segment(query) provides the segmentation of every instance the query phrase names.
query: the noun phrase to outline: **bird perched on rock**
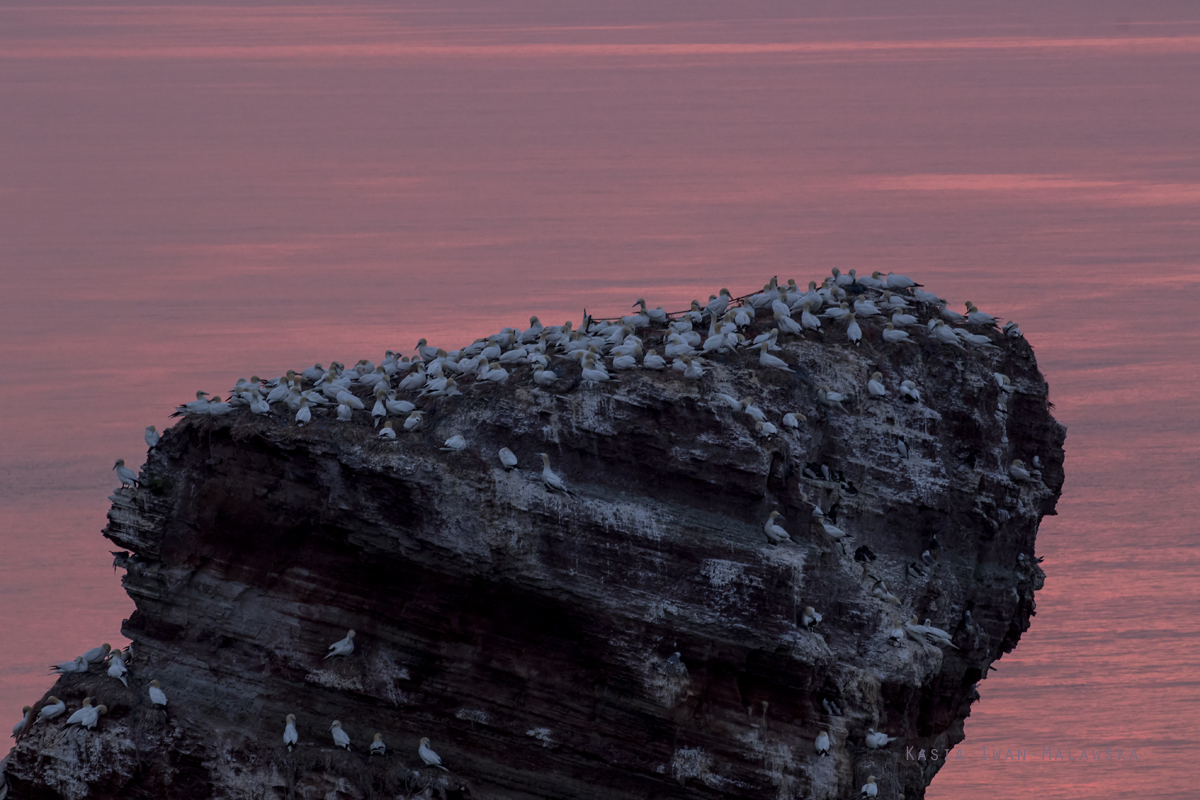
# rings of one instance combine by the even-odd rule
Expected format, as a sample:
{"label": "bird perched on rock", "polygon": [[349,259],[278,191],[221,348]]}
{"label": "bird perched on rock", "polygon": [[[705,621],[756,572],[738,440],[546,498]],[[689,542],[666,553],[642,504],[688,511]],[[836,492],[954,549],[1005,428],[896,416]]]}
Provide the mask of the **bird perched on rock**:
{"label": "bird perched on rock", "polygon": [[794,372],[787,363],[781,359],[768,353],[769,342],[763,342],[760,346],[760,353],[759,362],[761,366],[772,368],[791,373]]}
{"label": "bird perched on rock", "polygon": [[822,404],[828,406],[836,406],[842,409],[841,402],[846,399],[844,395],[831,390],[827,385],[823,385],[817,389],[818,401]]}
{"label": "bird perched on rock", "polygon": [[157,680],[152,680],[149,689],[149,694],[152,704],[158,706],[166,707],[168,703],[167,697],[161,688],[161,683]]}
{"label": "bird perched on rock", "polygon": [[121,482],[122,489],[127,485],[132,488],[140,485],[138,479],[137,473],[126,467],[124,459],[117,459],[112,470],[116,471]]}
{"label": "bird perched on rock", "polygon": [[285,730],[283,734],[283,740],[290,753],[293,747],[298,744],[298,733],[295,724],[296,718],[294,714],[287,714],[285,722]]}
{"label": "bird perched on rock", "polygon": [[872,729],[869,729],[869,733],[865,738],[866,747],[873,749],[879,749],[884,747],[891,742],[897,737],[890,737],[881,732],[876,732]]}
{"label": "bird perched on rock", "polygon": [[805,415],[798,413],[788,413],[783,416],[782,421],[783,425],[788,428],[798,429],[801,421],[807,422],[807,418]]}
{"label": "bird perched on rock", "polygon": [[157,446],[160,441],[160,435],[156,430],[155,426],[151,425],[145,428],[144,438],[149,448],[153,448]]}
{"label": "bird perched on rock", "polygon": [[877,797],[878,793],[875,776],[869,776],[866,783],[861,787],[860,797],[864,798],[873,797]]}
{"label": "bird perched on rock", "polygon": [[421,737],[419,744],[418,753],[424,764],[438,768],[448,772],[448,769],[442,765],[441,757],[429,747],[429,737]]}
{"label": "bird perched on rock", "polygon": [[88,650],[80,657],[90,665],[96,663],[103,661],[109,654],[112,650],[111,645],[107,643],[103,643],[102,645]]}
{"label": "bird perched on rock", "polygon": [[128,682],[126,677],[127,671],[121,651],[114,651],[107,672],[108,676],[119,680],[128,688]]}
{"label": "bird perched on rock", "polygon": [[386,750],[386,746],[382,739],[382,734],[377,732],[374,735],[372,743],[370,746],[370,755],[385,755]]}
{"label": "bird perched on rock", "polygon": [[774,424],[770,422],[755,422],[756,433],[765,438],[769,438],[777,434],[778,430]]}
{"label": "bird perched on rock", "polygon": [[349,752],[350,749],[350,740],[348,734],[342,729],[342,725],[340,721],[335,720],[332,724],[330,729],[336,747],[341,747]]}
{"label": "bird perched on rock", "polygon": [[813,607],[809,606],[803,610],[801,621],[804,628],[810,629],[822,621],[822,617]]}
{"label": "bird perched on rock", "polygon": [[883,383],[882,374],[879,372],[874,372],[867,383],[869,395],[873,398],[882,398],[887,396],[887,390]]}
{"label": "bird perched on rock", "polygon": [[444,441],[444,446],[439,450],[458,453],[464,451],[467,445],[463,436],[455,434]]}
{"label": "bird perched on rock", "polygon": [[830,740],[826,731],[820,731],[815,740],[815,750],[819,756],[828,756],[830,745]]}
{"label": "bird perched on rock", "polygon": [[900,599],[888,591],[886,586],[882,580],[876,580],[872,590],[873,596],[886,602],[897,606],[901,605]]}
{"label": "bird perched on rock", "polygon": [[909,450],[906,442],[902,439],[898,439],[896,446],[897,452],[901,459],[907,460],[909,456]]}
{"label": "bird perched on rock", "polygon": [[49,721],[65,713],[66,707],[65,702],[54,696],[48,696],[35,721]]}
{"label": "bird perched on rock", "polygon": [[99,717],[107,713],[107,706],[101,705],[94,707],[88,705],[76,712],[68,719],[66,724],[78,724],[83,728],[94,730],[98,722]]}
{"label": "bird perched on rock", "polygon": [[900,386],[900,394],[906,401],[913,402],[920,402],[920,394],[914,382],[910,380],[904,380]]}
{"label": "bird perched on rock", "polygon": [[894,628],[889,635],[889,643],[898,647],[902,645],[906,635],[903,628]]}
{"label": "bird perched on rock", "polygon": [[17,739],[33,724],[33,706],[24,706],[22,710],[23,717],[19,722],[15,724],[12,730],[12,738]]}
{"label": "bird perched on rock", "polygon": [[508,447],[502,447],[498,453],[500,461],[505,470],[510,470],[516,467],[518,462],[514,453]]}
{"label": "bird perched on rock", "polygon": [[392,420],[386,420],[380,429],[378,434],[378,438],[394,441],[397,436]]}
{"label": "bird perched on rock", "polygon": [[344,638],[328,646],[329,651],[325,657],[327,659],[337,656],[348,656],[354,652],[354,645],[353,640],[356,634],[354,630],[350,629]]}
{"label": "bird perched on rock", "polygon": [[768,541],[773,544],[780,544],[786,541],[791,541],[789,534],[780,526],[774,521],[782,515],[777,511],[772,511],[769,516],[764,526],[764,528]]}
{"label": "bird perched on rock", "polygon": [[562,479],[551,469],[548,455],[544,453],[537,454],[542,458],[543,464],[542,479],[547,488],[570,495],[575,494],[568,489]]}
{"label": "bird perched on rock", "polygon": [[50,670],[59,674],[84,673],[88,671],[88,665],[83,656],[78,656],[73,661],[63,662],[56,665],[51,665]]}
{"label": "bird perched on rock", "polygon": [[1009,474],[1013,480],[1027,481],[1031,480],[1031,473],[1025,468],[1024,463],[1021,459],[1014,459],[1009,468]]}

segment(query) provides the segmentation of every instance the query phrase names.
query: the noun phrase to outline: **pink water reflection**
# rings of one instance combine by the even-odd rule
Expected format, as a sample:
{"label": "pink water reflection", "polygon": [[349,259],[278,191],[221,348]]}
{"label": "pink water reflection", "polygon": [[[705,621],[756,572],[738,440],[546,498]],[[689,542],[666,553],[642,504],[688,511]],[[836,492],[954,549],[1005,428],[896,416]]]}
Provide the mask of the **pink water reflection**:
{"label": "pink water reflection", "polygon": [[[1190,746],[1199,736],[1196,501],[1200,469],[1196,305],[1200,297],[1200,160],[1193,142],[1200,125],[1200,26],[1185,3],[1128,8],[1100,3],[1018,4],[986,17],[964,13],[957,3],[821,5],[799,19],[794,5],[609,4],[591,9],[529,2],[440,8],[3,8],[0,18],[0,339],[6,359],[0,378],[1,634],[13,645],[0,668],[0,708],[11,714],[48,688],[45,666],[117,635],[130,609],[100,535],[116,456],[139,462],[145,424],[167,425],[170,408],[200,387],[224,393],[235,378],[411,347],[420,335],[453,346],[535,314],[550,321],[625,310],[636,296],[673,308],[727,286],[739,294],[775,274],[805,282],[835,267],[906,271],[946,296],[1017,320],[1035,345],[1068,437],[1068,481],[1058,517],[1047,520],[1038,544],[1049,576],[1031,632],[983,685],[962,752],[935,780],[928,797],[1173,798],[1189,778]],[[981,748],[1137,746],[1138,763],[987,762]]]}

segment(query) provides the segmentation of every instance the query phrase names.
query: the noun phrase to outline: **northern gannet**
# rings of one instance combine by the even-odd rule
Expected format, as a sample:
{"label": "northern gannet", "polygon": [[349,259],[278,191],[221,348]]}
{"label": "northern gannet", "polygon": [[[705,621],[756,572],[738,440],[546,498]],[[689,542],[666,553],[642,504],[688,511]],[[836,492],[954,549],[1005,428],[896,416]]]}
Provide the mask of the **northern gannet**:
{"label": "northern gannet", "polygon": [[869,732],[865,738],[866,747],[873,749],[879,749],[884,747],[891,742],[897,737],[888,737],[885,733],[879,732],[869,729]]}
{"label": "northern gannet", "polygon": [[854,316],[849,316],[846,331],[848,341],[853,342],[856,346],[862,341],[862,330]]}
{"label": "northern gannet", "polygon": [[250,406],[251,412],[257,415],[266,415],[270,413],[270,404],[263,398],[259,389],[256,386],[251,393],[251,399]]}
{"label": "northern gannet", "polygon": [[700,379],[704,373],[703,368],[698,360],[694,360],[688,356],[682,356],[677,362],[681,362],[682,366],[681,370],[685,378],[696,380]]}
{"label": "northern gannet", "polygon": [[821,330],[821,323],[818,317],[811,313],[810,308],[810,302],[803,302],[801,317],[801,323],[802,329]]}
{"label": "northern gannet", "polygon": [[65,713],[66,707],[65,702],[54,696],[48,696],[34,723],[45,720],[49,721]]}
{"label": "northern gannet", "polygon": [[208,413],[209,402],[206,398],[207,392],[203,391],[196,391],[196,399],[178,407],[175,413],[180,414],[189,413],[204,414]]}
{"label": "northern gannet", "polygon": [[517,341],[522,344],[529,344],[537,341],[545,328],[536,316],[530,316],[530,327],[523,331]]}
{"label": "northern gannet", "polygon": [[919,288],[914,288],[911,295],[918,301],[923,303],[936,305],[943,302],[937,295]]}
{"label": "northern gannet", "polygon": [[891,321],[896,328],[900,328],[917,325],[919,321],[917,317],[912,315],[902,313],[898,310],[892,314]]}
{"label": "northern gannet", "polygon": [[804,608],[801,619],[803,627],[810,629],[822,621],[822,616],[810,606]]}
{"label": "northern gannet", "polygon": [[516,467],[518,462],[514,453],[508,447],[502,447],[498,452],[500,462],[506,470],[510,470]]}
{"label": "northern gannet", "polygon": [[874,372],[867,383],[868,392],[872,398],[882,398],[887,396],[887,391],[882,381],[882,374],[879,372]]}
{"label": "northern gannet", "polygon": [[62,662],[57,665],[51,665],[50,670],[59,674],[66,674],[88,672],[88,663],[84,660],[83,656],[78,656],[72,661]]}
{"label": "northern gannet", "polygon": [[968,312],[966,316],[967,320],[970,324],[995,326],[997,320],[992,316],[981,311],[970,301],[965,302]]}
{"label": "northern gannet", "polygon": [[873,797],[877,797],[878,793],[875,776],[869,776],[866,783],[862,787],[860,793],[860,797],[864,798]]}
{"label": "northern gannet", "polygon": [[998,373],[992,373],[1001,391],[1011,391],[1015,388],[1011,382],[1011,380],[1006,374]]}
{"label": "northern gannet", "polygon": [[787,372],[792,374],[793,371],[786,362],[779,358],[768,353],[769,343],[765,342],[760,346],[760,353],[759,362],[761,366],[772,368]]}
{"label": "northern gannet", "polygon": [[900,295],[894,295],[888,290],[884,290],[882,294],[881,301],[885,307],[892,310],[908,308],[909,304]]}
{"label": "northern gannet", "polygon": [[961,328],[957,328],[953,331],[958,335],[961,340],[973,345],[980,347],[989,347],[994,349],[998,349],[997,347],[988,336],[980,334],[973,334]]}
{"label": "northern gannet", "polygon": [[1009,320],[1003,327],[1003,334],[1009,338],[1021,338],[1023,335],[1018,325],[1015,321]]}
{"label": "northern gannet", "polygon": [[606,382],[613,380],[605,368],[602,363],[597,363],[594,357],[585,355],[582,368],[582,380],[587,383],[593,383]]}
{"label": "northern gannet", "polygon": [[772,511],[769,516],[764,526],[764,529],[769,542],[773,544],[780,544],[785,541],[791,541],[789,534],[780,526],[774,522],[781,514],[777,511]]}
{"label": "northern gannet", "polygon": [[152,680],[149,687],[149,696],[153,705],[166,707],[168,703],[167,697],[161,688],[161,683],[157,680]]}
{"label": "northern gannet", "polygon": [[119,680],[128,688],[128,682],[126,676],[127,670],[120,650],[114,652],[109,664],[107,672],[108,676]]}
{"label": "northern gannet", "polygon": [[415,430],[421,426],[423,421],[424,412],[418,411],[412,411],[406,419],[403,426],[405,431],[410,431]]}
{"label": "northern gannet", "polygon": [[902,439],[898,439],[896,446],[897,452],[901,459],[907,460],[909,456],[909,451],[906,442]]}
{"label": "northern gannet", "polygon": [[461,452],[466,449],[467,444],[464,438],[460,435],[456,434],[444,441],[444,446],[439,450],[451,452]]}
{"label": "northern gannet", "polygon": [[941,320],[935,320],[932,331],[935,339],[944,344],[947,344],[957,348],[965,350],[954,331],[954,329],[948,326]]}
{"label": "northern gannet", "polygon": [[353,640],[356,634],[354,630],[350,629],[344,638],[328,646],[329,651],[325,657],[327,659],[337,656],[348,656],[354,652],[354,645]]}
{"label": "northern gannet", "polygon": [[126,467],[123,459],[117,459],[112,470],[116,471],[121,482],[122,489],[127,485],[132,488],[139,485],[138,475],[130,469]]}
{"label": "northern gannet", "polygon": [[910,336],[907,332],[896,330],[894,324],[890,322],[886,324],[884,331],[883,330],[881,335],[886,342],[893,343],[911,342]]}
{"label": "northern gannet", "polygon": [[920,286],[908,277],[901,275],[896,275],[892,272],[888,272],[884,284],[888,289],[895,290],[901,290],[909,288],[914,288]]}
{"label": "northern gannet", "polygon": [[946,300],[938,299],[938,303],[941,315],[952,322],[957,323],[962,323],[966,321],[966,317],[963,315],[948,308]]}
{"label": "northern gannet", "polygon": [[427,377],[427,373],[424,364],[420,363],[415,371],[404,377],[399,383],[398,388],[403,391],[410,391],[418,389],[424,386]]}
{"label": "northern gannet", "polygon": [[942,629],[932,626],[931,620],[927,618],[923,624],[924,633],[934,641],[934,643],[947,645],[954,649],[960,649],[953,645],[951,634]]}
{"label": "northern gannet", "polygon": [[756,422],[755,425],[757,433],[765,438],[768,438],[777,434],[777,428],[772,422]]}
{"label": "northern gannet", "polygon": [[773,314],[775,322],[779,330],[785,333],[796,335],[801,334],[803,330],[802,326],[789,316],[791,315],[781,313],[779,310],[775,310]]}
{"label": "northern gannet", "polygon": [[1026,468],[1022,459],[1014,459],[1009,468],[1009,474],[1012,479],[1016,480],[1027,481],[1031,480],[1031,474]]}
{"label": "northern gannet", "polygon": [[820,731],[815,740],[815,751],[820,756],[827,756],[830,748],[830,740],[828,734],[824,731]]}
{"label": "northern gannet", "polygon": [[300,398],[300,407],[296,410],[295,421],[300,426],[311,422],[312,417],[307,398]]}
{"label": "northern gannet", "polygon": [[637,366],[637,360],[635,356],[631,355],[619,355],[613,358],[613,368],[616,370],[626,370],[635,369]]}
{"label": "northern gannet", "polygon": [[144,438],[149,448],[153,448],[157,446],[160,440],[160,436],[156,430],[155,426],[151,425],[146,427],[144,435]]}
{"label": "northern gannet", "polygon": [[898,606],[901,605],[900,599],[893,594],[889,592],[886,586],[882,580],[876,580],[872,590],[872,595],[877,598],[887,603]]}
{"label": "northern gannet", "polygon": [[725,313],[731,299],[730,293],[727,288],[722,288],[718,295],[711,297],[709,302],[704,309],[704,313],[708,314],[714,317],[719,317]]}
{"label": "northern gannet", "polygon": [[394,441],[397,435],[392,420],[386,420],[378,433],[378,438]]}
{"label": "northern gannet", "polygon": [[365,410],[365,406],[360,399],[345,389],[341,389],[336,394],[334,399],[341,405],[347,406],[354,410]]}
{"label": "northern gannet", "polygon": [[111,645],[106,642],[101,645],[90,649],[80,656],[89,664],[97,663],[104,660],[112,650]]}
{"label": "northern gannet", "polygon": [[656,354],[655,349],[649,349],[643,359],[643,366],[648,369],[657,370],[662,370],[666,368],[666,363],[663,357]]}
{"label": "northern gannet", "polygon": [[382,734],[377,732],[374,736],[370,749],[370,755],[385,755],[386,747],[382,739]]}
{"label": "northern gannet", "polygon": [[506,383],[509,377],[508,371],[498,365],[489,363],[486,359],[480,364],[479,376],[479,380],[485,381],[495,384],[501,384]]}
{"label": "northern gannet", "polygon": [[1032,466],[1036,469],[1042,469],[1043,465],[1039,456],[1035,455],[1032,459]]}
{"label": "northern gannet", "polygon": [[896,628],[891,631],[888,639],[889,643],[898,647],[903,645],[903,641],[905,638],[905,632],[903,628]]}
{"label": "northern gannet", "polygon": [[820,316],[837,321],[841,321],[846,318],[852,316],[848,303],[843,301],[838,306],[827,309]]}
{"label": "northern gannet", "polygon": [[423,737],[420,739],[418,751],[420,757],[426,765],[435,767],[444,771],[449,771],[442,765],[441,758],[429,746],[429,737]]}
{"label": "northern gannet", "polygon": [[283,740],[290,753],[293,747],[298,744],[298,733],[295,724],[296,718],[294,714],[287,714],[285,724],[285,730],[283,734]]}
{"label": "northern gannet", "polygon": [[424,362],[428,363],[437,357],[437,348],[428,346],[426,339],[422,338],[419,340],[416,348],[419,355]]}
{"label": "northern gannet", "polygon": [[340,721],[335,720],[332,724],[330,729],[336,747],[341,747],[348,751],[350,750],[350,740],[346,732],[342,729],[342,725]]}
{"label": "northern gannet", "polygon": [[782,423],[785,427],[792,428],[799,428],[799,422],[803,421],[807,423],[807,417],[801,413],[793,412],[789,412],[783,416]]}
{"label": "northern gannet", "polygon": [[86,698],[84,702],[85,704],[82,708],[72,714],[67,720],[66,725],[79,724],[82,728],[95,729],[99,716],[106,713],[108,709],[105,705],[101,705],[94,707],[90,704],[91,698]]}
{"label": "northern gannet", "polygon": [[910,380],[905,380],[900,384],[899,392],[904,399],[914,402],[919,402],[921,398],[914,382]]}
{"label": "northern gannet", "polygon": [[752,398],[746,397],[739,401],[735,401],[738,410],[742,411],[755,420],[759,422],[766,422],[766,418],[764,412],[753,404]]}
{"label": "northern gannet", "polygon": [[23,717],[19,722],[15,724],[12,730],[12,738],[17,739],[33,724],[33,710],[32,706],[24,706],[22,710]]}
{"label": "northern gannet", "polygon": [[871,300],[864,297],[858,297],[853,304],[855,316],[865,317],[883,315],[880,310]]}
{"label": "northern gannet", "polygon": [[542,478],[545,485],[550,489],[562,492],[569,495],[574,494],[565,485],[561,478],[551,469],[550,464],[549,456],[544,453],[537,454],[542,458],[543,464]]}
{"label": "northern gannet", "polygon": [[534,368],[533,379],[535,383],[542,386],[546,386],[554,383],[557,379],[556,373],[538,366]]}
{"label": "northern gannet", "polygon": [[845,396],[837,392],[831,391],[827,385],[822,385],[817,391],[818,401],[824,405],[831,406],[836,406],[842,409],[841,402],[846,399]]}
{"label": "northern gannet", "polygon": [[352,420],[353,410],[349,405],[338,403],[337,412],[336,416],[338,421],[344,422],[348,422]]}
{"label": "northern gannet", "polygon": [[404,400],[397,400],[392,396],[388,395],[385,399],[385,406],[389,414],[397,416],[401,416],[406,415],[415,409],[414,403]]}

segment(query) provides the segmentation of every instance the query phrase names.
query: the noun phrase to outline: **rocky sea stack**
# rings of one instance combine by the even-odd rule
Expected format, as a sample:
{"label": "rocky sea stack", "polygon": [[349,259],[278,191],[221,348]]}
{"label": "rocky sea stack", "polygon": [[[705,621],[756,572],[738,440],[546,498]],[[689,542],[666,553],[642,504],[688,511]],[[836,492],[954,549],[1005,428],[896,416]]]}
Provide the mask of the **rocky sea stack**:
{"label": "rocky sea stack", "polygon": [[[301,427],[285,400],[254,414],[240,389],[227,414],[188,413],[150,450],[136,486],[115,492],[106,530],[136,609],[122,630],[133,642],[127,687],[100,667],[63,677],[47,692],[66,701],[68,714],[32,726],[4,763],[11,798],[468,798],[640,800],[647,798],[842,798],[875,776],[881,798],[920,798],[942,761],[905,759],[906,748],[944,751],[959,742],[979,682],[1028,627],[1044,577],[1033,552],[1040,519],[1053,511],[1062,486],[1065,429],[1051,417],[1046,387],[1026,339],[974,323],[961,347],[938,338],[925,323],[943,312],[902,289],[912,315],[911,342],[885,342],[885,317],[860,313],[861,344],[848,341],[845,324],[825,318],[822,332],[780,333],[776,353],[793,371],[761,366],[759,347],[728,347],[696,356],[699,379],[670,368],[614,370],[607,349],[632,340],[664,353],[666,322],[610,326],[590,364],[606,365],[613,381],[584,382],[581,363],[562,352],[576,334],[538,333],[557,382],[537,386],[521,357],[507,359],[505,382],[459,373],[466,351],[439,356],[462,394],[436,397],[408,388],[392,394],[426,412],[413,429],[382,439],[371,415],[376,392],[363,368],[340,373],[364,407],[342,422],[329,405]],[[86,696],[108,708],[93,731],[64,725]],[[748,342],[777,325],[769,300],[736,329]],[[572,493],[553,492],[543,480],[541,452]],[[353,654],[325,660],[327,648],[354,629]],[[380,385],[395,388],[412,368],[394,358]],[[448,771],[426,766],[417,751],[426,736]],[[853,284],[840,290],[883,306],[882,290]],[[763,528],[772,510],[791,541],[770,542]],[[952,645],[907,624],[913,616],[949,633]],[[299,743],[290,753],[282,738],[288,714],[295,714]],[[330,729],[338,719],[352,749],[336,749]],[[151,704],[149,681],[159,680],[170,705]],[[878,371],[887,395],[873,397],[866,383]],[[383,756],[367,755],[375,732],[389,748]],[[865,744],[874,731],[896,739],[878,749]],[[518,465],[506,470],[496,454],[510,447]],[[901,381],[912,381],[920,399],[900,397]],[[822,731],[830,738],[827,757],[813,746]],[[706,314],[695,329],[705,341],[711,325]],[[520,345],[504,335],[501,354]],[[806,607],[823,618],[807,627]]]}

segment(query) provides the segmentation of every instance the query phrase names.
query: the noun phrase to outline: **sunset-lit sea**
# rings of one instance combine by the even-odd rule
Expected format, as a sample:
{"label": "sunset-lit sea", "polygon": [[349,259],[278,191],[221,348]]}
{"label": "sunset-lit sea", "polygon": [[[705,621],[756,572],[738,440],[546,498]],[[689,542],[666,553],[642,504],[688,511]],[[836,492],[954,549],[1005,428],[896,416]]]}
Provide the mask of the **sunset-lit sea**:
{"label": "sunset-lit sea", "polygon": [[[0,717],[6,728],[53,683],[45,668],[118,635],[131,609],[102,536],[116,457],[142,464],[144,425],[168,426],[171,409],[201,389],[225,395],[238,377],[411,350],[420,335],[450,348],[537,315],[546,323],[624,312],[638,296],[673,311],[727,286],[736,296],[759,288],[772,274],[806,283],[836,268],[904,272],[960,307],[965,299],[1022,327],[1049,382],[1057,418],[1068,426],[1065,494],[1037,540],[1047,578],[1030,631],[983,684],[962,744],[928,790],[929,799],[1181,798],[1195,793],[1200,722],[1200,399],[1200,8],[1193,3],[1013,2],[998,10],[960,2],[712,3],[662,2],[428,4],[424,6],[0,7],[0,643]],[[1105,749],[1114,760],[1080,760],[1080,752]]]}

